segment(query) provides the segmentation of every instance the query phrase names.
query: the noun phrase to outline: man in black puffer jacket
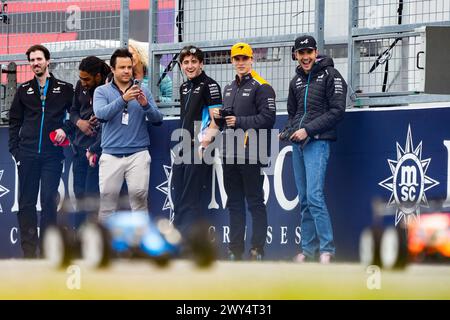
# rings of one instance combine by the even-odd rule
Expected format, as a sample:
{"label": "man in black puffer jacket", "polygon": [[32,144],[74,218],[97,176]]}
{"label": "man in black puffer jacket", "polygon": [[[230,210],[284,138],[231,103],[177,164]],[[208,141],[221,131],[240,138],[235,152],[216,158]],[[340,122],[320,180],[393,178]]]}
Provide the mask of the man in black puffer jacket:
{"label": "man in black puffer jacket", "polygon": [[295,56],[299,63],[296,69],[296,74],[290,84],[288,99],[288,123],[279,138],[293,141],[293,168],[301,206],[301,226],[302,230],[301,253],[296,256],[295,260],[301,262],[314,259],[318,250],[320,254],[320,263],[329,263],[335,254],[332,226],[330,218],[323,194],[325,175],[330,152],[330,141],[337,140],[336,125],[343,117],[345,111],[347,86],[343,78],[335,68],[332,58],[324,56],[319,56],[315,39],[310,36],[301,36],[296,39],[294,48]]}

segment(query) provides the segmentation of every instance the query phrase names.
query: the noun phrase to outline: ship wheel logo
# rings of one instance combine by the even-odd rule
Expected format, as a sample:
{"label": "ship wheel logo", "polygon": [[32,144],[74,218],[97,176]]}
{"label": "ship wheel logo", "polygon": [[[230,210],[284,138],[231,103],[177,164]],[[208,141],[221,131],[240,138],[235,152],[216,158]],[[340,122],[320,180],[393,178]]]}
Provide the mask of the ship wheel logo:
{"label": "ship wheel logo", "polygon": [[390,191],[391,195],[387,205],[390,206],[397,206],[395,221],[396,226],[403,218],[405,223],[409,223],[411,219],[417,220],[420,216],[420,210],[421,206],[428,207],[428,201],[425,192],[439,184],[439,182],[427,176],[427,171],[432,158],[422,159],[422,141],[414,148],[410,124],[408,128],[406,143],[404,148],[397,142],[396,144],[397,160],[387,160],[392,175],[379,183],[380,186]]}

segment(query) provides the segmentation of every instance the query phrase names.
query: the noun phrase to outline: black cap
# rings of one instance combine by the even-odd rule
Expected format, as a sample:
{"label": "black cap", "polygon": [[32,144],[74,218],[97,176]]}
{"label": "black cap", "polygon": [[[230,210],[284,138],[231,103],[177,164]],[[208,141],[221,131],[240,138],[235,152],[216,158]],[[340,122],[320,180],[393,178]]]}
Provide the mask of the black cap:
{"label": "black cap", "polygon": [[314,37],[307,35],[303,35],[305,36],[300,36],[295,40],[294,51],[297,51],[307,49],[312,49],[316,50],[317,48],[317,44],[315,39],[314,38]]}

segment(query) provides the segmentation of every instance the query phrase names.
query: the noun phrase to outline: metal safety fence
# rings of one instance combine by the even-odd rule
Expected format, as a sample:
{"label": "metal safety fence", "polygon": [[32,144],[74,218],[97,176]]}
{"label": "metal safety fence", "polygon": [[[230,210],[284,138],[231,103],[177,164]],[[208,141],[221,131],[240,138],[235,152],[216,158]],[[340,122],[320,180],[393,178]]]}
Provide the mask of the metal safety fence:
{"label": "metal safety fence", "polygon": [[[192,44],[201,48],[205,52],[204,71],[219,83],[222,88],[234,78],[234,72],[230,58],[230,47],[237,42],[247,42],[254,48],[254,69],[275,88],[277,99],[277,110],[283,110],[287,99],[289,83],[297,63],[292,60],[291,49],[295,38],[301,34],[313,34],[318,41],[319,49],[323,48],[324,0],[291,1],[287,0],[213,0],[209,1],[195,0],[160,0],[151,2],[149,42],[149,55],[151,63],[150,85],[152,90],[157,96],[164,113],[173,115],[179,113],[179,86],[185,80],[177,62],[178,54],[185,45]],[[160,87],[164,80],[172,86],[172,96],[168,99],[163,99]]]}
{"label": "metal safety fence", "polygon": [[[1,79],[2,93],[0,106],[2,123],[6,122],[9,108],[15,89],[8,80],[15,76],[17,85],[33,77],[25,55],[26,50],[33,44],[43,44],[48,48],[51,54],[51,61],[50,70],[57,77],[74,84],[78,79],[78,67],[80,60],[89,55],[94,55],[107,60],[115,49],[119,46],[127,44],[128,38],[129,0],[81,0],[77,1],[59,0],[51,0],[15,1],[1,0],[0,8],[0,59],[2,74]],[[16,71],[7,69],[12,62],[17,66]]]}
{"label": "metal safety fence", "polygon": [[[149,19],[141,24],[149,30],[147,47],[149,54],[149,85],[159,105],[165,113],[170,115],[179,113],[179,86],[185,80],[177,62],[178,54],[181,48],[188,44],[197,45],[206,52],[205,71],[223,87],[233,79],[234,73],[229,54],[231,46],[238,41],[249,42],[255,50],[254,69],[270,82],[276,91],[278,112],[285,110],[289,83],[297,63],[291,59],[291,48],[296,37],[301,34],[312,34],[318,39],[319,50],[326,53],[330,50],[324,44],[325,0],[148,0]],[[343,5],[348,1],[349,17],[349,35],[347,49],[348,63],[340,65],[348,69],[347,79],[352,105],[360,106],[387,105],[442,101],[450,101],[449,94],[430,94],[427,86],[430,67],[428,45],[423,27],[436,26],[450,26],[450,0],[342,0]],[[17,66],[16,78],[18,83],[28,80],[31,76],[24,53],[31,44],[41,43],[49,47],[52,55],[51,70],[55,75],[75,84],[77,78],[77,67],[80,60],[89,55],[95,55],[107,60],[116,47],[128,45],[129,29],[130,0],[15,0],[0,0],[0,61],[2,65],[0,110],[4,121],[12,98],[11,78],[13,72],[8,69],[8,64],[13,61]],[[165,96],[161,89],[163,85],[171,87],[170,96]]]}
{"label": "metal safety fence", "polygon": [[[236,0],[227,1],[223,0],[164,0],[158,1],[150,0],[149,42],[150,64],[149,82],[156,99],[166,114],[178,114],[179,93],[178,88],[184,80],[181,71],[176,65],[177,55],[181,48],[188,43],[198,45],[206,51],[205,70],[219,82],[222,87],[233,79],[233,69],[230,61],[229,52],[231,45],[238,41],[248,41],[255,50],[255,69],[272,84],[276,91],[281,110],[287,97],[288,85],[296,63],[291,58],[291,47],[296,36],[303,33],[314,34],[318,40],[319,48],[323,47],[324,0],[293,1],[283,0],[252,0],[248,1]],[[73,83],[78,79],[77,67],[80,60],[89,55],[95,55],[107,59],[116,47],[127,45],[128,35],[129,1],[121,0],[105,1],[83,0],[76,1],[60,0],[7,1],[3,0],[0,17],[0,40],[7,45],[0,50],[0,61],[5,74],[1,78],[4,91],[1,102],[2,119],[7,122],[7,113],[13,94],[9,79],[8,63],[13,62],[18,66],[15,73],[17,84],[26,81],[32,76],[24,53],[29,46],[40,42],[49,48],[52,56],[51,70],[56,76]],[[170,97],[163,97],[160,89],[161,83],[170,84],[172,93]],[[147,21],[141,21],[144,27]]]}
{"label": "metal safety fence", "polygon": [[[444,0],[350,0],[349,5],[348,76],[353,106],[377,106],[450,101],[450,90],[435,90],[432,85],[439,81],[437,72],[428,72],[435,67],[436,60],[430,59],[437,51],[441,50],[430,42],[430,27],[443,27],[439,30],[442,43],[450,41],[450,36],[442,36],[450,33],[450,1]],[[441,69],[450,67],[443,64],[441,59]]]}

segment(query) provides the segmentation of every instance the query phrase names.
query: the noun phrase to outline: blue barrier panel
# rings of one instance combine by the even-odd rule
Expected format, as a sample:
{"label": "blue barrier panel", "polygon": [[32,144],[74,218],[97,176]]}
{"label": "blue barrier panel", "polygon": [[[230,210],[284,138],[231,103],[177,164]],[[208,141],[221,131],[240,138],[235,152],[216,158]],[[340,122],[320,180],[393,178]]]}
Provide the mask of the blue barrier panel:
{"label": "blue barrier panel", "polygon": [[[339,125],[337,142],[332,144],[325,191],[334,229],[338,260],[356,260],[358,253],[358,241],[361,230],[372,222],[371,201],[375,198],[391,200],[396,209],[397,221],[429,210],[424,206],[429,198],[446,200],[444,207],[450,207],[450,192],[448,182],[450,143],[450,107],[415,109],[375,109],[347,112],[344,121]],[[298,250],[300,238],[300,213],[291,164],[292,159],[290,145],[281,143],[278,157],[273,163],[276,167],[274,174],[267,177],[265,189],[268,193],[268,210],[269,222],[266,255],[268,259],[291,259]],[[7,150],[8,128],[0,128],[0,147],[3,151],[0,156],[0,257],[21,257],[16,214],[18,209],[15,165]],[[170,217],[172,213],[170,206],[169,178],[171,169],[170,152],[170,133],[179,125],[177,120],[167,120],[159,127],[152,128],[151,136],[152,146],[151,152],[152,160],[149,205],[153,215]],[[225,196],[218,181],[220,167],[215,173],[213,194],[213,178],[204,193],[204,212],[211,220],[211,230],[223,256],[228,240],[228,215],[224,207]],[[60,193],[64,198],[74,199],[70,158],[68,154],[60,187]],[[285,114],[277,117],[276,128],[282,128],[286,120]],[[412,213],[405,214],[412,205],[418,208]],[[249,227],[248,232],[252,229],[248,214]]]}

